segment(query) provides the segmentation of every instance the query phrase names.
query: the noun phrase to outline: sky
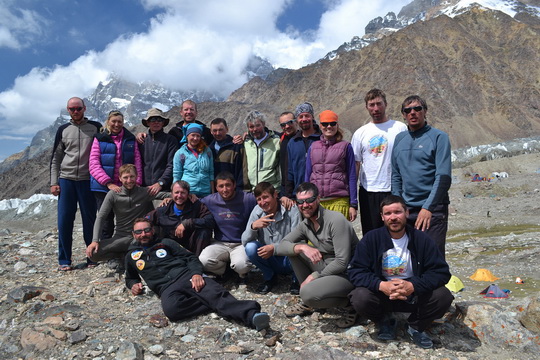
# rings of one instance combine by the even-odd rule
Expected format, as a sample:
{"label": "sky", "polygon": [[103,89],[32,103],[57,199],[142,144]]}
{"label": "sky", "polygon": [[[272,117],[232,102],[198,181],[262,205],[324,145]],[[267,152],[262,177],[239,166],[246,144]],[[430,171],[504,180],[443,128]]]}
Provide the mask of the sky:
{"label": "sky", "polygon": [[132,81],[156,81],[175,90],[195,89],[214,91],[225,97],[243,84],[246,80],[242,72],[252,54],[268,59],[275,67],[296,69],[316,61],[354,36],[362,36],[367,22],[392,10],[396,13],[411,0],[128,0],[0,0],[0,161],[28,146],[36,132],[52,124],[66,105],[67,99],[73,96],[87,97],[112,72]]}

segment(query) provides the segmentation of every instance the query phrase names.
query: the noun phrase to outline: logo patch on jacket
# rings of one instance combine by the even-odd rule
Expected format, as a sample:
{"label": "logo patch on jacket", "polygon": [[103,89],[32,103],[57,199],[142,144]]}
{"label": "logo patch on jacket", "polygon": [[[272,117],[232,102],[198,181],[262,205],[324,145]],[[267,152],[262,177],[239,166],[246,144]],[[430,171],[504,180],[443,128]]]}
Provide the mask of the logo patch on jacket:
{"label": "logo patch on jacket", "polygon": [[156,252],[156,256],[159,258],[163,258],[167,255],[167,251],[164,249],[158,249]]}
{"label": "logo patch on jacket", "polygon": [[132,252],[131,256],[133,260],[137,260],[140,259],[141,255],[142,255],[143,251],[139,251],[141,250]]}
{"label": "logo patch on jacket", "polygon": [[138,260],[136,263],[136,268],[137,266],[138,270],[142,271],[144,269],[145,265],[145,261],[143,260]]}

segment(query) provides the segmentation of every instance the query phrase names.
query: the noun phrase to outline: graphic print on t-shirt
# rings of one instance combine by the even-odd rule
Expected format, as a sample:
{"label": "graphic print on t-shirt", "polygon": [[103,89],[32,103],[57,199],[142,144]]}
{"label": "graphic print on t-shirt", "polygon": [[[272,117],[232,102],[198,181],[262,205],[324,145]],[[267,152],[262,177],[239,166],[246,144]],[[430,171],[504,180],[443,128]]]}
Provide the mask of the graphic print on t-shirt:
{"label": "graphic print on t-shirt", "polygon": [[369,140],[369,151],[374,157],[378,157],[383,155],[385,151],[388,146],[388,140],[385,136],[381,135],[376,135]]}

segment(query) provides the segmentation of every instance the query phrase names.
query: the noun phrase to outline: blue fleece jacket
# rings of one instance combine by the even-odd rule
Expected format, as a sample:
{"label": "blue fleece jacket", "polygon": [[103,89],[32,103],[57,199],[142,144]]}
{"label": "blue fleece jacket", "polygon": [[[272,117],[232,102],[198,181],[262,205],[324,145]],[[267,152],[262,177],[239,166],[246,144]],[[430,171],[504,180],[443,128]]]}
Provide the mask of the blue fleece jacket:
{"label": "blue fleece jacket", "polygon": [[417,131],[402,132],[396,136],[392,153],[392,194],[403,197],[408,207],[423,208],[432,211],[439,204],[449,204],[448,190],[451,184],[451,148],[448,135],[444,132],[434,128],[427,124]]}

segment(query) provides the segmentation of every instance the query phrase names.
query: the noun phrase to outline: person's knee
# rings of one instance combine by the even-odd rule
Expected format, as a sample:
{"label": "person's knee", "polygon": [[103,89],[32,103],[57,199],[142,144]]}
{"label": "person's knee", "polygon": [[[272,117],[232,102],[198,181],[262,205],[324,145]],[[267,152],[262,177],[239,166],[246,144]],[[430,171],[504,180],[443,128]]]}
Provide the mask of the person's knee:
{"label": "person's knee", "polygon": [[253,241],[248,243],[244,246],[245,248],[246,255],[251,259],[257,256],[257,251],[259,247],[257,243]]}
{"label": "person's knee", "polygon": [[167,318],[171,321],[178,321],[182,319],[181,313],[177,308],[173,302],[163,301],[162,302],[162,308],[163,312]]}
{"label": "person's knee", "polygon": [[357,312],[361,314],[368,312],[370,302],[369,300],[372,296],[372,292],[366,288],[362,287],[357,287],[350,292],[348,296],[351,304],[355,310]]}

